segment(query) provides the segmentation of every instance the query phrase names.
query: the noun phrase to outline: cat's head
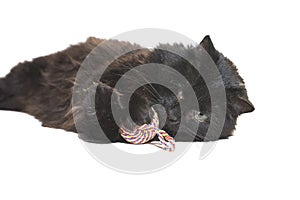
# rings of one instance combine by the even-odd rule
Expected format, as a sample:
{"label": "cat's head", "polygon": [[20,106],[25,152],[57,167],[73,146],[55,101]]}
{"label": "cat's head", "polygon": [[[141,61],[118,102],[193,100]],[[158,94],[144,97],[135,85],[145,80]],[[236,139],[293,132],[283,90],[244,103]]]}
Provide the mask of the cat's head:
{"label": "cat's head", "polygon": [[[189,79],[198,99],[200,112],[192,109],[188,110],[181,117],[180,106],[181,101],[188,101],[190,100],[181,94],[174,94],[165,88],[157,89],[161,92],[162,99],[160,102],[164,107],[167,113],[167,119],[163,128],[172,135],[176,134],[180,123],[190,124],[182,129],[188,134],[180,134],[180,138],[177,140],[184,141],[190,141],[196,134],[195,141],[210,140],[225,139],[233,134],[238,116],[242,114],[254,111],[254,106],[249,100],[243,79],[241,78],[235,65],[227,58],[223,54],[216,50],[209,36],[206,36],[202,41],[198,47],[192,47],[186,48],[180,45],[177,47],[184,49],[192,54],[195,51],[205,50],[210,56],[216,65],[222,77],[224,86],[225,88],[227,105],[225,122],[221,133],[215,133],[215,135],[207,136],[206,135],[210,122],[212,113],[211,112],[211,97],[203,78],[195,71],[193,69],[188,62],[181,58],[173,55],[169,52],[159,51],[163,63],[176,69],[177,70],[188,79]],[[198,130],[197,134],[191,132],[190,125],[191,127],[194,121],[198,126]]]}

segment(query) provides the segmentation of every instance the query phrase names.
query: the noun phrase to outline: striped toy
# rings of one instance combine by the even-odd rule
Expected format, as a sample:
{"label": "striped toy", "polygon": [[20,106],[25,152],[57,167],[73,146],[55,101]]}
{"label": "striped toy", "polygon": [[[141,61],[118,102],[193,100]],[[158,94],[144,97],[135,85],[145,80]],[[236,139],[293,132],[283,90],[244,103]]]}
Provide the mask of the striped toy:
{"label": "striped toy", "polygon": [[175,140],[164,131],[160,129],[159,128],[159,120],[157,112],[152,108],[153,114],[154,112],[153,118],[151,122],[151,124],[144,124],[140,126],[138,126],[132,131],[129,130],[123,127],[120,128],[120,133],[123,138],[128,142],[134,144],[142,144],[146,143],[152,139],[157,135],[158,135],[158,137],[159,141],[153,141],[148,144],[150,144],[154,145],[166,151],[173,152],[175,149]]}

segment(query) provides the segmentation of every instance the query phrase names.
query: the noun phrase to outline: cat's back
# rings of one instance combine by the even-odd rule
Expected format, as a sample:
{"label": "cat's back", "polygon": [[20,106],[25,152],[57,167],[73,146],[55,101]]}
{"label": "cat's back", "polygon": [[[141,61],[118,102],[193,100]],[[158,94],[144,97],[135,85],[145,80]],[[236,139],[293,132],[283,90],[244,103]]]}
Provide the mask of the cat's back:
{"label": "cat's back", "polygon": [[58,124],[67,123],[68,119],[65,120],[64,117],[71,119],[68,115],[71,105],[71,98],[74,81],[78,70],[87,56],[96,46],[100,44],[103,40],[91,37],[84,42],[71,46],[64,50],[49,55],[36,58],[31,61],[26,61],[15,66],[6,77],[0,79],[0,83],[1,109],[21,111],[32,115],[42,121],[44,126],[58,127]]}
{"label": "cat's back", "polygon": [[[93,52],[100,43],[105,42],[106,45],[114,45],[117,47],[139,48],[140,47],[127,42],[104,40],[93,37],[89,37],[86,41],[69,47],[64,50],[49,55],[36,58],[29,62],[28,61],[21,63],[14,67],[6,77],[0,80],[6,85],[1,88],[10,97],[9,102],[14,102],[9,104],[9,110],[16,110],[24,112],[34,116],[42,122],[44,126],[56,128],[61,128],[68,130],[75,131],[71,101],[73,89],[76,79],[77,73],[87,56]],[[136,65],[143,64],[150,55],[150,51],[144,50],[138,50],[122,56],[111,63],[107,71],[104,75],[102,80],[107,84],[112,84],[113,79],[115,72],[119,72],[125,69],[127,70]],[[4,102],[2,107],[3,109],[5,105]]]}

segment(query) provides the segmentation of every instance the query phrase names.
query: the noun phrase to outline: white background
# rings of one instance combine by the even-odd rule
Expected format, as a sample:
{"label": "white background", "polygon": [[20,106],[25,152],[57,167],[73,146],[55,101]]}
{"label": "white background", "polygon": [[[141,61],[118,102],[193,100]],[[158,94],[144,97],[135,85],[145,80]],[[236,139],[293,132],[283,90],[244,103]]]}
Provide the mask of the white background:
{"label": "white background", "polygon": [[19,113],[0,111],[0,199],[143,199],[276,199],[299,199],[300,170],[299,157],[300,150],[299,117],[299,51],[300,39],[299,22],[300,16],[297,1],[187,1],[180,2],[170,1],[111,1],[104,2],[87,0],[83,1],[18,1],[12,0],[0,2],[0,53],[1,57],[0,76],[4,76],[19,62],[61,50],[72,44],[83,41],[89,36],[108,38],[129,30],[148,27],[169,29],[183,34],[198,42],[209,33],[217,48],[236,63],[241,75],[245,80],[250,99],[256,107],[255,112],[240,116],[234,138],[218,142],[216,149],[205,160],[198,160],[200,145],[194,144],[184,157],[168,168],[153,174],[141,175],[129,175],[116,172],[101,165],[86,152],[75,134],[41,127],[39,122],[29,115]]}

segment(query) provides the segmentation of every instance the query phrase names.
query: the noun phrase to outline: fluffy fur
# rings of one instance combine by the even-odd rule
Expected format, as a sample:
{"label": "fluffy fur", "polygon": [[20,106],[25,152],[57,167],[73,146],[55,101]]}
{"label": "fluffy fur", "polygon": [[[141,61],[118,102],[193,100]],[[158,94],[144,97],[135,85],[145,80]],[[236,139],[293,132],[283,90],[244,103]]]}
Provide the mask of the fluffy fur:
{"label": "fluffy fur", "polygon": [[[5,77],[0,79],[0,109],[5,110],[18,111],[27,113],[35,117],[42,122],[42,125],[47,127],[63,129],[67,131],[77,132],[74,122],[73,116],[86,117],[86,113],[82,113],[80,108],[72,108],[71,102],[74,83],[76,75],[82,63],[90,52],[103,40],[95,38],[88,38],[86,42],[75,45],[54,54],[34,59],[30,62],[20,63],[12,69],[10,73]],[[187,141],[196,135],[193,141],[202,141],[205,137],[210,121],[211,111],[211,106],[210,95],[202,77],[195,72],[188,62],[177,56],[158,48],[153,50],[143,49],[137,50],[122,56],[113,62],[105,72],[97,84],[97,89],[95,101],[96,113],[99,122],[106,135],[111,142],[125,142],[118,132],[119,127],[115,123],[110,109],[111,101],[111,93],[116,92],[114,89],[115,84],[124,73],[133,68],[142,64],[151,63],[159,63],[167,65],[177,70],[189,80],[198,98],[201,115],[205,115],[209,118],[199,125],[197,133],[190,133],[188,127],[185,127],[185,136],[178,138],[177,141]],[[205,138],[209,140],[223,139],[231,136],[235,127],[237,118],[240,114],[253,111],[254,107],[248,99],[247,93],[243,79],[239,75],[236,67],[231,61],[216,50],[209,36],[206,36],[200,44],[209,54],[218,67],[224,83],[226,92],[227,104],[226,120],[220,137],[216,138]],[[163,129],[168,132],[171,136],[175,136],[181,120],[191,120],[190,113],[180,114],[180,99],[167,88],[154,84],[148,84],[140,87],[131,97],[129,108],[132,119],[138,124],[149,123],[151,120],[149,114],[150,107],[156,104],[160,104],[164,107],[167,114],[166,121]],[[85,133],[80,133],[79,137],[85,141],[99,143],[103,142],[97,133],[87,132]],[[175,44],[179,48],[192,54],[194,51],[198,51],[200,47],[184,47],[183,45]],[[131,43],[119,42],[119,45],[132,45]]]}

